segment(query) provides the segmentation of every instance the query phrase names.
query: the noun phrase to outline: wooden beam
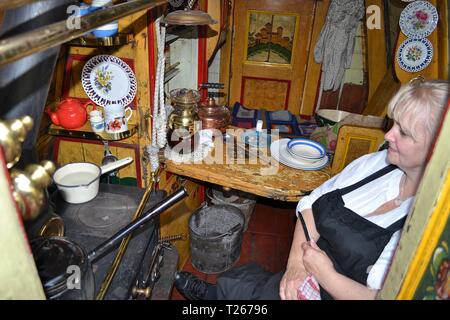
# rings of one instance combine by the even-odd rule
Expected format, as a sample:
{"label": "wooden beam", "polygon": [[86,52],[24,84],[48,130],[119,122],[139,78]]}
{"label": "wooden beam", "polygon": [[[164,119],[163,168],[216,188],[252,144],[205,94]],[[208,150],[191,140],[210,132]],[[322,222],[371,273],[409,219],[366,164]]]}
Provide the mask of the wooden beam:
{"label": "wooden beam", "polygon": [[437,51],[439,55],[439,66],[438,75],[439,79],[448,79],[449,75],[449,38],[448,25],[449,15],[448,0],[437,0],[437,9],[439,13],[438,34],[438,49]]}
{"label": "wooden beam", "polygon": [[389,68],[377,88],[372,97],[369,101],[366,107],[363,112],[363,115],[370,115],[384,117],[387,112],[387,107],[388,103],[391,98],[397,91],[401,85],[398,81],[394,79],[392,68]]}
{"label": "wooden beam", "polygon": [[384,7],[383,0],[365,0],[366,8],[373,6],[373,5],[381,9],[380,16],[380,24],[381,28],[377,28],[371,29],[365,28],[367,31],[367,61],[368,83],[369,90],[368,97],[369,102],[376,92],[378,87],[385,77],[387,70],[387,55],[385,30],[384,11]]}
{"label": "wooden beam", "polygon": [[321,64],[316,63],[314,60],[314,47],[319,37],[321,31],[325,23],[326,17],[330,3],[330,0],[325,0],[321,1],[317,1],[313,26],[312,35],[310,39],[309,47],[308,60],[306,68],[305,82],[301,107],[300,110],[300,114],[305,115],[313,115],[315,108],[316,96],[320,78],[321,70]]}

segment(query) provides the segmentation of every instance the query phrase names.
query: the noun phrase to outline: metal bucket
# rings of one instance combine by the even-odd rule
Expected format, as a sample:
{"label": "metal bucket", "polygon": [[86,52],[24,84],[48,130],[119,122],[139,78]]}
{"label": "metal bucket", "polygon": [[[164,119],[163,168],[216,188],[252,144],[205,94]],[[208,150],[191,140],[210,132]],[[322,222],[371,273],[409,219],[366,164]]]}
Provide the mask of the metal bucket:
{"label": "metal bucket", "polygon": [[195,211],[191,216],[189,220],[190,245],[192,266],[198,270],[206,274],[219,273],[225,271],[232,267],[240,257],[241,247],[243,236],[243,230],[245,219],[241,211],[237,208],[231,205],[215,205],[211,206],[204,206]]}
{"label": "metal bucket", "polygon": [[206,190],[206,196],[211,204],[225,204],[234,206],[241,210],[245,218],[244,231],[246,231],[253,212],[256,204],[256,196],[241,191],[233,190],[231,192],[227,193],[222,192],[222,191],[210,188]]}

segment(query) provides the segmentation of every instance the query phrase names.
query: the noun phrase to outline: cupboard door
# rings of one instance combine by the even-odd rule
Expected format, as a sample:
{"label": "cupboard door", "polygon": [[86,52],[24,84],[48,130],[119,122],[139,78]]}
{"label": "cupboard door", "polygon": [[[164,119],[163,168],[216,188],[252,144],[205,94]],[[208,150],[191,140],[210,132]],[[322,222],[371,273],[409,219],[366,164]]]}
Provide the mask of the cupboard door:
{"label": "cupboard door", "polygon": [[230,105],[237,101],[249,108],[263,108],[267,110],[288,110],[295,114],[299,114],[303,92],[310,40],[313,26],[316,1],[310,0],[288,0],[280,2],[266,0],[262,0],[236,1],[234,12],[234,30],[233,49],[231,63],[232,76],[230,86]]}

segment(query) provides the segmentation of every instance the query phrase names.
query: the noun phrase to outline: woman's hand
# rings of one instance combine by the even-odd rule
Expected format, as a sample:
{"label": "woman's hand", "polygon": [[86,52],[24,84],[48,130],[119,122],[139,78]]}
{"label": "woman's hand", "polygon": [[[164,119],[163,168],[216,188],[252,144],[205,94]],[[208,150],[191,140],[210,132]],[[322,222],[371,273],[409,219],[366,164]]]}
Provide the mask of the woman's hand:
{"label": "woman's hand", "polygon": [[314,241],[306,242],[302,243],[303,255],[303,263],[307,273],[311,274],[318,278],[322,275],[325,275],[330,272],[334,272],[335,270],[332,262],[325,252],[320,249]]}
{"label": "woman's hand", "polygon": [[280,298],[283,300],[297,300],[297,290],[306,277],[307,275],[304,268],[296,266],[297,267],[291,267],[287,269],[282,278],[280,284]]}

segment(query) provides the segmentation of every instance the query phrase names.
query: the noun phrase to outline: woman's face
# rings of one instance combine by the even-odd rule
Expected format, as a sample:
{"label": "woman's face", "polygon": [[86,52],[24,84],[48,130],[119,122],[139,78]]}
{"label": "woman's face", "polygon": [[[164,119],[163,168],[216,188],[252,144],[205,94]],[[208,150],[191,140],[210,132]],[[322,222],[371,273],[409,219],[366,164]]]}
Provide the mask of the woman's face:
{"label": "woman's face", "polygon": [[408,116],[403,119],[402,123],[395,122],[392,128],[386,133],[385,138],[389,143],[389,146],[387,156],[390,163],[396,165],[405,171],[409,171],[413,170],[422,169],[425,164],[430,145],[427,131],[424,124],[424,121],[418,121],[416,124],[415,133],[414,137],[404,124],[405,123],[411,123],[411,116]]}

